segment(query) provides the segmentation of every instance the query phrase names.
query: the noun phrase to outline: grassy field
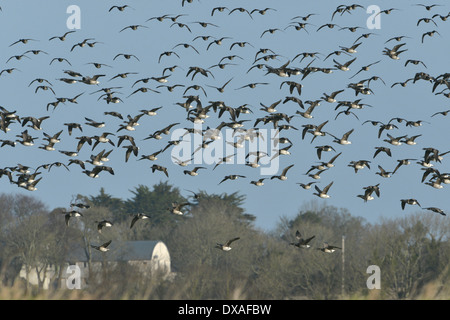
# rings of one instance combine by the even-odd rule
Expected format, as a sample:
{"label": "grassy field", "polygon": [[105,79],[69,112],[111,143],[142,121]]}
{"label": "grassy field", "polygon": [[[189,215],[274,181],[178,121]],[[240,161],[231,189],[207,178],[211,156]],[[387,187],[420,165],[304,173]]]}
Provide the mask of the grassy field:
{"label": "grassy field", "polygon": [[[59,289],[39,290],[35,287],[26,288],[23,282],[17,281],[12,287],[0,286],[0,300],[154,300],[154,289],[145,290],[145,292],[134,294],[132,299],[128,295],[114,296],[114,290],[107,290],[103,289],[96,291],[82,289],[78,290]],[[405,300],[450,300],[450,280],[443,283],[440,279],[429,283]],[[394,300],[391,294],[382,289],[378,290],[369,290],[363,293],[358,293],[339,297],[338,300]],[[242,288],[237,288],[230,291],[230,295],[225,300],[252,300],[252,298],[247,296]],[[164,300],[179,300],[177,293],[170,296],[161,298]],[[286,300],[311,300],[307,297],[287,297]]]}

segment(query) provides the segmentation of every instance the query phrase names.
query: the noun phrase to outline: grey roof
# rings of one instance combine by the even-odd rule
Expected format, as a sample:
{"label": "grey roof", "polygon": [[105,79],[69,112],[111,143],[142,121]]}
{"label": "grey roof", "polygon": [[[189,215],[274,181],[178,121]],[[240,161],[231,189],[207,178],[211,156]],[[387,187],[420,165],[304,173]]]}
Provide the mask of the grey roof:
{"label": "grey roof", "polygon": [[[154,249],[157,244],[163,242],[156,240],[152,241],[112,241],[108,248],[111,249],[107,252],[101,252],[91,247],[91,261],[132,261],[151,260]],[[67,256],[68,262],[88,262],[88,255],[86,249],[80,246],[70,251]],[[100,243],[96,244],[94,245],[100,245]]]}

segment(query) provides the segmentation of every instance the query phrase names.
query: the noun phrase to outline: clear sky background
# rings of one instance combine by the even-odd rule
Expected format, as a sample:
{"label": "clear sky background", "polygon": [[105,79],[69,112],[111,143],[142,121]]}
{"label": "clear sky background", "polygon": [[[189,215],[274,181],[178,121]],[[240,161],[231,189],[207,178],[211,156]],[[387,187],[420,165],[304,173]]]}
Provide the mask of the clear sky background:
{"label": "clear sky background", "polygon": [[[401,209],[400,199],[416,198],[423,207],[438,207],[446,211],[450,206],[448,186],[438,190],[421,182],[423,171],[415,161],[409,166],[403,166],[390,178],[383,178],[376,174],[378,165],[393,172],[398,159],[411,158],[421,160],[424,148],[433,147],[442,152],[450,151],[448,117],[432,114],[450,109],[449,99],[432,93],[432,83],[422,80],[391,88],[392,84],[412,78],[419,71],[435,77],[449,71],[449,22],[436,17],[433,22],[416,24],[420,18],[430,18],[435,14],[448,16],[450,5],[443,1],[429,11],[411,1],[357,1],[363,7],[331,17],[339,4],[350,5],[354,2],[260,1],[194,1],[190,3],[179,1],[135,1],[131,3],[79,1],[46,1],[45,6],[35,1],[2,1],[0,16],[0,70],[16,68],[20,71],[0,75],[0,105],[20,116],[51,117],[42,123],[43,131],[27,130],[36,139],[34,146],[26,147],[18,143],[14,148],[7,146],[0,148],[0,168],[21,164],[36,168],[41,164],[59,161],[67,164],[70,158],[56,150],[75,151],[79,135],[95,136],[107,131],[116,134],[110,138],[117,145],[117,135],[132,135],[140,149],[138,157],[131,156],[125,163],[125,140],[119,148],[100,143],[94,150],[85,144],[76,159],[84,160],[104,149],[114,149],[106,164],[114,169],[114,176],[103,171],[98,179],[89,178],[74,164],[68,171],[62,167],[53,167],[50,172],[43,170],[36,191],[30,192],[9,183],[5,176],[0,179],[0,192],[31,194],[51,207],[68,207],[76,194],[97,195],[102,186],[108,194],[124,199],[132,198],[131,190],[141,184],[149,186],[165,180],[180,188],[185,196],[191,195],[185,189],[215,193],[232,193],[237,191],[246,196],[245,209],[257,217],[256,226],[266,230],[272,229],[282,216],[294,217],[300,208],[312,200],[349,210],[351,214],[375,223],[382,217],[396,218],[421,209],[416,206]],[[280,170],[292,164],[286,181],[266,179],[264,187],[256,187],[249,182],[261,178],[260,171],[241,164],[214,166],[210,164],[195,177],[184,175],[182,170],[194,168],[194,163],[185,168],[173,164],[169,148],[154,162],[136,159],[165,147],[170,138],[143,140],[155,131],[173,123],[181,123],[172,129],[193,127],[184,110],[174,103],[184,102],[183,91],[193,84],[201,85],[208,94],[191,89],[185,94],[198,95],[204,106],[219,100],[234,108],[248,103],[254,114],[240,116],[238,120],[251,120],[243,124],[249,130],[256,119],[268,115],[259,108],[292,95],[304,101],[320,99],[323,94],[345,89],[336,100],[354,101],[359,98],[369,106],[354,111],[359,120],[353,114],[335,116],[346,108],[335,109],[338,103],[322,102],[313,112],[313,119],[293,117],[290,124],[301,130],[280,131],[292,141],[291,155],[280,157]],[[333,58],[342,63],[357,58],[348,71],[334,70],[332,74],[313,73],[302,79],[301,75],[282,78],[255,68],[249,72],[259,48],[269,48],[279,55],[276,60],[258,61],[277,68],[302,52],[319,52],[311,67],[334,68]],[[317,164],[316,146],[329,144],[337,151],[323,154],[324,162],[342,151],[333,168],[323,173],[318,185],[321,189],[333,181],[329,199],[320,199],[313,195],[314,190],[303,190],[297,183],[315,181],[305,174],[310,167]],[[388,132],[394,137],[419,135],[416,145],[391,146],[385,142],[387,130],[378,138],[378,127],[363,121],[374,120],[386,123],[395,116],[411,121],[424,120],[422,127],[408,127],[403,123],[392,122],[399,128]],[[350,145],[335,144],[331,136],[319,137],[311,143],[311,134],[302,140],[301,125],[327,122],[324,130],[338,137],[353,128]],[[125,117],[139,115],[139,110],[162,107],[154,117],[143,116],[135,132],[117,131],[122,120],[104,115],[104,111],[118,111]],[[81,9],[81,28],[62,41],[49,39],[67,32],[68,7],[75,4]],[[192,65],[207,69],[229,55],[240,55],[223,69],[211,68],[214,78],[197,75],[193,80],[185,75]],[[73,70],[85,76],[104,74],[97,87],[81,83],[67,84],[56,79],[69,77],[63,70]],[[180,66],[169,76],[167,85],[183,84],[170,93],[154,81],[132,85],[139,79],[161,76],[164,69],[175,65]],[[366,22],[371,15],[365,11],[369,5],[377,5],[382,10],[396,8],[390,15],[380,14],[380,29],[368,30]],[[370,81],[371,95],[356,95],[347,85],[377,75],[384,81]],[[92,91],[117,86],[123,103],[108,104]],[[380,183],[381,197],[366,203],[358,197],[364,187]],[[357,38],[366,33],[374,33],[368,39],[362,38],[356,54],[324,57],[334,51],[352,46]],[[64,129],[54,152],[37,148],[45,143],[43,133],[53,134]],[[230,10],[241,7],[247,10],[273,8],[264,15],[241,12],[217,11],[211,16],[212,8],[225,6]],[[0,132],[0,140],[14,140],[26,128],[14,122],[9,132]],[[381,54],[385,47],[391,48],[400,43],[406,43],[398,61]],[[35,78],[44,78],[50,81],[55,92],[36,90],[37,83],[27,86]],[[292,115],[301,110],[294,102],[279,103],[277,111]],[[45,109],[57,97],[71,98],[81,93],[77,104],[67,103]],[[211,111],[203,126],[215,127],[222,121],[229,121],[226,113],[220,119]],[[348,164],[358,160],[370,160],[371,168],[356,173]],[[312,12],[305,32],[288,26]],[[182,14],[177,20],[191,29],[180,28],[169,19],[161,21],[147,19],[165,15],[174,16]],[[287,85],[279,86],[286,80],[302,83],[302,94],[290,93]],[[313,59],[298,57],[289,66],[293,68],[305,68]],[[75,130],[70,137],[63,123],[76,122],[82,124],[83,132]],[[84,117],[106,122],[106,127],[97,129],[86,125]],[[170,175],[168,179],[160,172],[152,173],[150,167],[154,163],[166,166]],[[29,58],[6,60],[29,50],[43,50],[49,55],[26,53]],[[381,153],[373,160],[374,147],[390,147],[393,157]],[[448,156],[434,166],[441,172],[449,172]],[[247,178],[218,184],[228,174],[241,174]],[[93,47],[71,47],[89,38],[99,42]],[[112,59],[119,53],[132,53],[141,60]],[[162,92],[138,93],[128,96],[143,85]],[[229,37],[221,46],[213,45],[206,50],[213,38]],[[223,94],[207,85],[220,87],[232,77]],[[256,82],[269,83],[255,88],[235,89]],[[229,48],[231,43],[247,41],[251,46]],[[112,5],[131,5],[123,11],[109,10]],[[350,79],[362,66],[381,61]],[[65,57],[71,64],[55,62],[49,63],[55,57]],[[137,72],[125,78],[109,79],[124,72]],[[131,25],[144,25],[143,29],[119,31]],[[316,30],[327,23],[336,23],[337,28]],[[404,64],[408,59],[421,60],[425,65]],[[199,55],[192,48],[174,47],[186,42],[198,49]],[[38,40],[9,46],[15,41],[28,38]],[[94,68],[89,62],[103,63],[112,67]],[[424,32],[438,30],[433,37],[422,38]],[[257,128],[272,129],[271,124],[258,123]],[[175,51],[177,55],[159,57],[165,51]],[[275,33],[260,35],[267,29],[281,29]],[[338,27],[359,27],[355,33]],[[202,35],[212,36],[208,41],[193,38]],[[407,36],[401,41],[386,41],[397,36]],[[202,27],[198,21],[218,25]],[[446,87],[440,85],[435,93]]]}

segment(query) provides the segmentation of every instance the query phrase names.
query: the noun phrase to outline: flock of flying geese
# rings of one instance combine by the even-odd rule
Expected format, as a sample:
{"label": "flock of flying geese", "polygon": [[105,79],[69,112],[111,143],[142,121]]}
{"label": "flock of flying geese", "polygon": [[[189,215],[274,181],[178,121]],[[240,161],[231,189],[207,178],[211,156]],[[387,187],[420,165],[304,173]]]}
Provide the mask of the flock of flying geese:
{"label": "flock of flying geese", "polygon": [[[192,128],[184,128],[187,134],[202,134],[203,140],[191,156],[217,139],[221,129],[233,129],[239,138],[237,142],[226,142],[236,148],[244,147],[245,142],[258,136],[258,124],[268,125],[282,132],[302,132],[297,141],[311,136],[311,143],[329,136],[336,145],[349,145],[354,128],[340,136],[324,130],[330,119],[318,124],[301,124],[300,128],[292,123],[297,119],[313,120],[313,113],[322,103],[335,104],[336,120],[341,116],[353,116],[359,121],[357,111],[367,106],[360,97],[375,94],[369,84],[379,81],[387,85],[379,76],[371,76],[313,100],[306,100],[302,97],[304,85],[300,82],[315,73],[348,72],[358,58],[357,49],[364,44],[364,40],[376,34],[371,32],[360,34],[351,46],[335,48],[325,55],[318,52],[302,52],[288,59],[279,67],[270,63],[283,56],[268,48],[256,49],[250,41],[234,41],[232,36],[219,37],[194,33],[197,26],[205,30],[221,30],[219,25],[205,21],[185,22],[187,14],[166,14],[149,18],[145,22],[118,28],[119,34],[145,29],[152,30],[157,22],[162,24],[168,21],[167,28],[179,28],[186,33],[186,42],[176,44],[170,50],[161,52],[156,62],[159,66],[170,57],[183,61],[176,49],[191,50],[200,56],[208,54],[226,43],[229,53],[217,59],[217,63],[209,67],[165,65],[161,75],[139,77],[140,72],[126,72],[110,74],[103,70],[114,70],[113,64],[120,59],[143,65],[139,57],[130,53],[114,53],[109,63],[90,61],[86,63],[99,71],[89,75],[76,71],[68,58],[54,57],[47,62],[49,66],[61,65],[63,75],[55,80],[68,87],[78,83],[95,89],[87,95],[97,95],[97,103],[105,102],[104,120],[98,121],[86,116],[84,124],[77,122],[65,122],[63,128],[51,134],[45,124],[50,115],[36,116],[20,115],[12,108],[0,106],[0,148],[11,148],[19,144],[28,148],[40,140],[43,144],[37,147],[47,152],[57,151],[69,160],[42,164],[35,168],[22,164],[0,168],[0,178],[5,176],[8,182],[33,192],[44,175],[57,166],[69,170],[74,166],[90,178],[97,178],[104,172],[114,175],[114,169],[106,164],[112,151],[120,147],[125,150],[125,162],[136,156],[136,161],[147,160],[152,162],[172,147],[182,143],[183,139],[171,141],[155,152],[142,154],[148,148],[138,144],[132,133],[143,118],[156,116],[161,108],[184,112],[188,123],[205,123],[213,112],[220,123],[216,128],[197,132]],[[254,49],[254,60],[245,73],[262,72],[262,76],[280,78],[279,90],[287,89],[291,95],[271,103],[260,103],[259,111],[248,104],[232,107],[223,101],[209,99],[210,92],[221,94],[228,90],[234,76],[220,86],[209,84],[201,85],[193,82],[200,79],[213,81],[223,69],[239,66],[235,61],[245,60],[233,51],[243,47]],[[318,26],[308,21],[321,18],[315,13],[292,17],[287,27],[262,30],[260,39],[278,32],[299,31],[308,34],[334,28],[355,33],[362,27],[341,27],[332,21],[366,8],[358,4],[338,6],[331,14],[330,21]],[[438,189],[450,183],[450,173],[440,172],[432,163],[440,163],[449,151],[443,152],[432,147],[425,147],[422,159],[399,159],[392,173],[379,165],[376,174],[388,179],[402,167],[416,161],[423,169],[422,183]],[[306,190],[314,187],[316,196],[327,199],[334,181],[321,188],[316,184],[321,173],[332,168],[340,155],[331,144],[315,146],[318,162],[310,167],[305,174],[315,181],[307,183],[296,183]],[[173,95],[180,90],[182,98],[171,105],[138,110],[136,114],[124,114],[109,108],[135,95],[146,93],[162,94],[163,89]],[[383,141],[392,146],[404,144],[414,145],[421,134],[394,136],[386,132],[399,128],[400,123],[410,127],[421,127],[423,120],[413,121],[401,118],[394,118],[386,122],[367,120],[363,122],[378,128],[378,138],[385,134]],[[5,81],[15,73],[24,71],[10,65],[32,57],[52,54],[33,47],[41,44],[43,40],[21,38],[8,45],[14,49],[25,48],[22,52],[7,59],[0,73],[0,81]],[[45,112],[54,112],[62,105],[79,103],[80,97],[86,98],[85,92],[75,94],[71,97],[59,97],[53,79],[39,77],[28,81],[27,86],[36,94],[48,94],[55,99],[44,106]],[[425,72],[417,72],[412,78],[391,84],[391,88],[398,86],[405,87],[408,83],[425,82],[430,84],[432,93],[450,99],[450,72],[432,76]],[[362,66],[350,79],[368,72],[371,67],[380,63],[384,59],[401,60],[408,50],[408,36],[401,35],[386,40],[380,60]],[[450,12],[436,12],[442,5],[428,5],[418,4],[428,16],[417,21],[417,26],[432,25],[437,29],[423,33],[420,38],[422,44],[436,34],[443,37],[437,30],[450,16]],[[44,40],[50,44],[70,42],[68,54],[103,43],[92,37],[76,41],[77,31],[71,30]],[[240,13],[252,20],[278,10],[271,8],[250,9],[241,8],[215,7],[211,10],[210,19],[222,13],[232,19]],[[279,135],[273,140],[280,148],[272,158],[292,154],[289,150],[294,144],[289,138]],[[142,141],[161,140],[182,123],[176,122],[154,131]],[[366,202],[380,196],[380,184],[365,187],[363,194],[357,196]],[[259,160],[269,155],[263,152],[248,152],[246,165],[253,168],[259,167]],[[66,130],[68,135],[64,140],[74,137],[73,150],[59,150],[55,148]],[[71,217],[79,217],[83,214],[72,206],[87,209],[86,205],[73,203],[70,211],[64,211],[67,226]],[[371,166],[370,160],[355,160],[348,164],[356,173]],[[249,90],[270,85],[269,80],[238,86],[234,90]],[[291,102],[299,108],[293,115],[282,113],[275,108]],[[189,83],[170,84],[171,76],[181,69]],[[109,7],[108,14],[122,14],[135,8],[128,5]],[[107,117],[121,122],[116,132],[100,131],[108,124]],[[304,248],[314,237],[303,239],[297,230],[294,246]],[[373,159],[383,153],[392,158],[393,153],[390,147],[375,147]],[[154,163],[150,168],[153,174],[157,171],[169,177],[169,167]],[[269,178],[285,181],[294,163],[284,168],[280,174]],[[404,68],[411,65],[428,68],[422,60],[405,59]],[[190,203],[174,204],[168,210],[174,214],[183,215],[182,208]],[[190,170],[183,170],[184,175],[197,176],[200,170],[207,170],[206,166],[198,166]],[[332,66],[320,67],[312,65],[321,55],[325,56],[322,62],[332,60]],[[348,90],[358,98],[353,101],[341,100],[337,97]],[[418,199],[400,199],[401,209],[408,205],[420,205]],[[150,218],[147,214],[139,213],[132,218],[130,229],[140,220]],[[219,185],[228,180],[245,179],[245,175],[231,174],[222,178]],[[78,155],[89,144],[91,153],[88,160],[81,160]],[[82,135],[85,124],[101,132],[94,135]],[[173,163],[186,168],[192,159],[181,160],[172,156]],[[228,251],[237,237],[215,247]],[[109,220],[98,221],[98,231],[113,225]],[[219,165],[227,162],[235,155],[227,155],[216,162],[213,170]],[[330,151],[337,152],[330,160],[322,161],[322,155]],[[446,216],[442,209],[431,206],[423,208]],[[325,244],[321,251],[330,252],[340,248]],[[256,186],[262,186],[267,177],[249,182]],[[399,9],[391,8],[380,11],[380,15],[388,15]],[[130,93],[121,99],[119,89],[129,88]],[[434,113],[431,117],[448,115],[450,109]],[[259,112],[265,116],[246,119],[241,118]],[[93,248],[108,251],[109,242]],[[94,150],[99,145],[111,145],[112,149]],[[340,55],[349,57],[344,63],[337,60]],[[245,128],[245,122],[254,121],[253,127]],[[302,68],[293,65],[306,63],[307,59],[313,59]],[[182,7],[194,2],[182,0]],[[197,44],[202,42],[204,46],[203,53]],[[42,132],[42,137],[35,137],[35,132]],[[15,129],[22,132],[16,134],[9,132]],[[113,86],[102,85],[109,82],[117,84]],[[128,86],[126,80],[134,76]],[[229,121],[222,121],[228,115]]]}

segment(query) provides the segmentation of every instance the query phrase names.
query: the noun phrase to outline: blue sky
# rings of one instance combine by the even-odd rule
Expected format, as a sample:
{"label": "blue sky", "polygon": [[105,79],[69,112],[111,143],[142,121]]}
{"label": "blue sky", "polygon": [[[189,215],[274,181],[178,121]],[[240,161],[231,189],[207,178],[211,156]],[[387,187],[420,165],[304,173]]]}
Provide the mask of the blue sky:
{"label": "blue sky", "polygon": [[[366,23],[371,14],[365,12],[368,5],[377,5],[382,10],[392,8],[393,4],[387,1],[361,1],[362,8],[331,17],[340,2],[322,3],[290,1],[194,1],[183,6],[181,1],[135,1],[124,11],[108,11],[111,6],[125,3],[77,1],[81,14],[81,28],[62,41],[47,39],[67,33],[68,6],[75,4],[67,1],[47,1],[45,8],[32,1],[1,3],[0,22],[1,35],[0,69],[16,68],[21,71],[0,75],[0,105],[22,117],[51,116],[42,123],[43,131],[27,130],[36,139],[35,146],[0,147],[1,168],[21,164],[35,168],[41,164],[59,161],[67,164],[69,158],[57,150],[75,150],[80,135],[94,136],[108,131],[116,135],[111,137],[117,146],[117,135],[132,134],[139,148],[139,155],[125,162],[125,142],[118,148],[101,144],[94,149],[84,145],[77,158],[83,161],[103,149],[114,149],[107,164],[114,169],[114,176],[103,171],[98,179],[88,178],[73,164],[68,171],[61,167],[42,172],[36,191],[30,192],[9,183],[6,177],[0,178],[0,192],[32,194],[51,207],[67,207],[76,194],[96,195],[101,187],[114,196],[127,199],[132,196],[130,190],[142,183],[149,186],[166,180],[184,190],[204,190],[210,193],[239,192],[247,196],[245,208],[257,217],[256,226],[269,230],[273,228],[281,216],[294,217],[302,206],[313,200],[349,210],[352,215],[364,217],[368,222],[377,222],[381,217],[396,218],[421,209],[415,206],[401,209],[400,199],[416,198],[423,207],[449,208],[448,186],[438,190],[420,182],[423,172],[417,163],[402,167],[390,179],[376,175],[378,165],[389,171],[394,170],[398,159],[424,157],[422,148],[433,147],[442,152],[449,151],[447,118],[441,115],[431,117],[434,113],[450,109],[448,98],[432,93],[432,83],[422,80],[391,88],[392,83],[405,81],[421,71],[435,77],[448,71],[449,22],[436,17],[433,22],[416,24],[419,19],[448,14],[450,5],[443,3],[429,11],[409,1],[397,1],[391,15],[380,14],[380,29],[369,30]],[[280,170],[292,164],[286,181],[266,179],[264,187],[256,187],[248,182],[259,179],[259,170],[240,164],[218,166],[208,165],[195,177],[184,175],[182,170],[195,168],[196,163],[183,168],[172,163],[169,149],[154,162],[169,168],[169,180],[160,172],[151,173],[152,161],[136,159],[164,148],[170,138],[143,140],[155,131],[173,123],[180,123],[172,129],[193,127],[192,122],[186,120],[186,112],[174,103],[184,102],[183,91],[193,84],[201,85],[208,94],[191,89],[185,94],[199,95],[204,107],[210,101],[223,101],[232,108],[248,103],[254,114],[240,116],[248,130],[256,119],[268,115],[260,110],[260,103],[268,105],[294,95],[304,101],[320,99],[323,94],[345,89],[336,100],[354,101],[359,98],[369,106],[354,111],[359,120],[352,115],[337,115],[336,103],[320,102],[313,112],[314,119],[293,117],[290,124],[300,129],[306,124],[319,124],[328,120],[324,130],[338,137],[351,129],[350,145],[335,144],[331,136],[319,137],[312,142],[310,134],[302,141],[301,130],[280,131],[292,141],[291,155],[280,157]],[[347,71],[334,70],[332,74],[313,73],[302,79],[301,75],[282,78],[258,69],[247,70],[254,65],[255,55],[260,48],[269,48],[279,55],[277,60],[259,61],[274,67],[280,66],[302,52],[319,52],[311,66],[333,68],[333,59],[341,63],[357,58]],[[314,190],[303,190],[297,183],[314,181],[305,175],[310,166],[318,164],[315,146],[328,144],[342,154],[330,170],[323,173],[317,185],[322,188],[333,181],[329,199],[320,199],[313,195]],[[388,132],[394,136],[419,135],[416,145],[391,146],[385,142],[387,130],[378,138],[378,127],[362,123],[367,120],[386,122],[395,117],[425,121],[421,127],[408,127],[403,123],[392,122],[399,128]],[[143,116],[134,132],[117,131],[122,120],[103,114],[108,110],[135,117],[141,109],[161,108],[155,117]],[[56,98],[50,91],[35,91],[38,84],[28,85],[35,78],[44,78],[50,81],[57,97],[73,97],[82,93],[77,104],[61,104],[54,110],[45,107]],[[240,55],[223,69],[211,68],[214,78],[197,75],[193,80],[185,75],[192,65],[207,69],[229,55]],[[97,87],[81,83],[67,84],[56,79],[70,77],[63,70],[72,70],[87,76],[105,73]],[[186,87],[169,92],[154,81],[132,85],[139,79],[161,76],[164,69],[175,65],[180,66],[169,76],[167,85],[181,84]],[[385,83],[374,81],[369,84],[373,95],[356,95],[346,85],[378,75]],[[93,92],[103,87],[122,87],[117,95],[124,103],[108,104]],[[352,45],[359,36],[366,33],[374,33],[368,39],[362,38],[356,54],[324,57],[332,52]],[[363,187],[380,183],[381,197],[366,203],[356,195],[363,193]],[[37,148],[45,143],[43,133],[53,134],[64,129],[54,152]],[[232,9],[241,7],[249,10],[271,8],[265,15],[217,11],[211,16],[212,9],[222,6]],[[400,55],[400,60],[393,60],[382,54],[383,49],[404,42],[406,51]],[[0,140],[13,140],[26,128],[13,122],[8,133],[0,132]],[[286,26],[313,12],[306,32]],[[277,111],[292,115],[301,110],[295,103],[279,103]],[[201,34],[217,38],[228,37],[221,46],[206,47],[212,40],[192,40]],[[188,25],[192,32],[173,24],[171,20],[146,20],[167,14],[172,17],[181,14],[177,21]],[[371,169],[364,169],[355,174],[349,163],[362,159],[371,161]],[[303,84],[302,94],[290,94],[287,86],[279,87],[286,80]],[[203,126],[215,127],[222,121],[229,121],[226,114],[219,119],[217,114],[211,113]],[[83,125],[83,133],[75,130],[70,137],[63,123],[77,122]],[[42,50],[49,54],[26,54],[30,59],[6,60],[29,50]],[[106,127],[99,129],[87,126],[84,117],[106,122]],[[296,59],[288,66],[304,69],[313,59]],[[373,160],[374,147],[390,147],[392,158],[382,153]],[[91,38],[98,42],[94,47],[77,47],[71,52],[73,45]],[[141,60],[113,59],[118,53],[132,53]],[[240,174],[247,178],[219,183],[228,174]],[[441,172],[450,172],[446,158],[434,166]],[[161,91],[129,95],[142,86]],[[65,57],[72,65],[49,62],[56,57]],[[207,85],[219,87],[232,78],[223,94]],[[362,66],[381,61],[349,80]],[[255,88],[235,89],[256,82],[269,83]],[[408,59],[421,60],[427,65],[404,65]],[[250,46],[229,48],[231,44],[240,41],[250,42]],[[339,27],[316,30],[325,23],[336,23]],[[421,41],[422,34],[433,30],[440,32]],[[143,29],[119,31],[131,25],[144,25]],[[113,67],[94,68],[89,62],[99,62]],[[15,41],[27,38],[38,40],[9,46]],[[395,36],[407,36],[402,42],[386,41]],[[199,50],[199,55],[191,48],[175,45],[186,42]],[[109,79],[124,72],[130,72],[127,78]],[[177,55],[159,57],[165,51],[175,51]],[[265,30],[277,28],[281,31],[261,35]],[[323,153],[325,162],[337,153]],[[338,28],[360,26],[356,32]],[[257,128],[272,129],[271,125],[259,123]],[[218,25],[202,27],[198,21]]]}

